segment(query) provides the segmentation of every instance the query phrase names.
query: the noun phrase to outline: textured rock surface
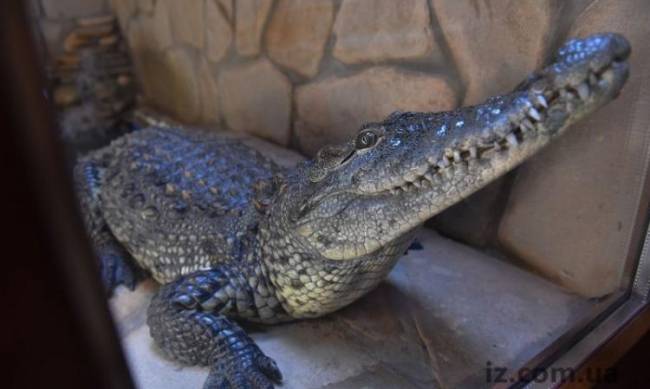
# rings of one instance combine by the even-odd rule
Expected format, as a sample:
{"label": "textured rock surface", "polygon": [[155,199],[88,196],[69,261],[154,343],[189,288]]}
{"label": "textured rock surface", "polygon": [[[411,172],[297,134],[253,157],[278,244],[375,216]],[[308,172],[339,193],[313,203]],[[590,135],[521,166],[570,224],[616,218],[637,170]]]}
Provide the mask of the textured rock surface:
{"label": "textured rock surface", "polygon": [[142,16],[132,19],[130,23],[129,32],[131,39],[135,39],[136,42],[130,42],[134,56],[140,56],[139,47],[146,47],[150,50],[160,53],[172,46],[173,40],[168,15],[168,11],[164,1],[157,3],[155,10],[152,16]]}
{"label": "textured rock surface", "polygon": [[186,43],[199,49],[203,47],[204,41],[204,1],[185,1],[163,0],[158,1],[167,1],[167,5],[170,11],[170,18],[173,33],[176,39],[180,42]]}
{"label": "textured rock surface", "polygon": [[[387,281],[366,297],[337,313],[323,318],[263,328],[253,333],[254,338],[265,352],[276,360],[284,375],[283,389],[335,388],[472,388],[485,386],[485,362],[514,369],[548,345],[570,326],[570,318],[584,313],[591,307],[589,303],[564,292],[550,283],[510,265],[438,236],[425,230],[420,238],[425,250],[411,252],[402,259]],[[111,305],[119,310],[116,315],[128,361],[135,379],[141,389],[156,388],[201,387],[207,373],[205,368],[182,368],[161,356],[150,338],[143,312],[154,289],[151,284],[144,284],[134,293],[121,291]]]}
{"label": "textured rock surface", "polygon": [[61,45],[62,39],[63,27],[60,23],[44,20],[40,22],[40,26],[44,40],[44,42],[46,45],[48,53],[51,57],[58,55],[61,51]]}
{"label": "textured rock surface", "polygon": [[147,18],[143,18],[132,21],[129,29],[128,42],[133,59],[137,76],[145,96],[150,100],[155,100],[160,101],[166,97],[167,93],[163,84],[159,82],[158,78],[165,75],[164,53],[158,45],[157,38],[151,36],[151,30],[146,28],[148,25]]}
{"label": "textured rock surface", "polygon": [[220,73],[218,83],[221,90],[221,105],[227,125],[232,130],[254,134],[273,141],[279,144],[286,145],[289,140],[289,123],[291,108],[291,85],[285,76],[281,73],[266,59],[230,69],[223,69]]}
{"label": "textured rock surface", "polygon": [[[130,18],[134,15],[137,9],[137,5],[134,0],[110,0],[110,7],[116,15],[120,26],[124,34],[127,34],[129,25]],[[50,0],[55,1],[57,0]]]}
{"label": "textured rock surface", "polygon": [[308,0],[280,0],[276,6],[272,17],[267,35],[267,41],[269,56],[276,62],[291,69],[304,76],[311,77],[317,73],[318,69],[329,34],[334,14],[334,6],[331,0],[323,0],[316,2]]}
{"label": "textured rock surface", "polygon": [[272,4],[272,0],[239,0],[235,2],[236,12],[236,45],[238,53],[245,56],[250,56],[258,54],[260,50],[261,35]]}
{"label": "textured rock surface", "polygon": [[302,150],[309,154],[314,154],[323,144],[341,141],[357,131],[364,122],[381,120],[395,110],[426,111],[434,111],[452,109],[456,103],[456,96],[444,78],[412,72],[408,72],[388,67],[375,67],[348,77],[336,77],[299,87],[296,92],[297,121],[294,127]]}
{"label": "textured rock surface", "polygon": [[219,122],[220,116],[219,91],[215,75],[215,71],[207,61],[204,60],[199,63],[198,73],[199,97],[202,107],[201,114],[201,123],[215,124]]}
{"label": "textured rock surface", "polygon": [[138,10],[145,13],[149,13],[153,12],[155,4],[155,0],[137,0],[137,4]]}
{"label": "textured rock surface", "polygon": [[346,63],[357,63],[367,61],[375,62],[393,59],[407,59],[427,57],[433,55],[437,58],[440,54],[433,38],[429,9],[426,0],[404,0],[400,1],[386,0],[347,0],[342,3],[335,22],[334,31],[336,42],[333,51],[335,57]]}
{"label": "textured rock surface", "polygon": [[197,121],[201,108],[198,91],[198,85],[195,66],[192,54],[185,49],[177,48],[164,53],[157,51],[149,46],[150,42],[135,35],[133,29],[130,41],[133,49],[137,54],[134,58],[137,72],[146,96],[146,101],[162,111],[170,113],[182,120],[188,122]]}
{"label": "textured rock surface", "polygon": [[543,61],[551,32],[551,25],[554,8],[551,1],[527,1],[517,2],[516,6],[507,1],[481,2],[469,0],[457,1],[433,1],[432,5],[463,80],[466,85],[465,105],[479,103],[491,95],[508,92]]}
{"label": "textured rock surface", "polygon": [[184,120],[191,122],[195,120],[200,112],[200,103],[198,93],[198,81],[196,77],[196,70],[195,63],[190,54],[186,50],[180,49],[173,49],[167,53],[167,60],[169,72],[169,78],[161,78],[156,81],[166,80],[165,85],[167,95],[170,99],[165,109],[173,113],[178,117]]}
{"label": "textured rock surface", "polygon": [[110,138],[122,133],[122,118],[130,113],[136,93],[130,60],[126,48],[116,24],[116,18],[110,11],[108,1],[71,2],[66,0],[54,3],[31,0],[24,3],[29,9],[36,46],[46,69],[47,84],[51,93],[50,97],[55,106],[59,132],[72,159],[72,151],[82,153],[105,144]]}
{"label": "textured rock surface", "polygon": [[234,8],[233,0],[216,0],[217,2],[223,10],[228,20],[232,20]]}
{"label": "textured rock surface", "polygon": [[206,2],[205,10],[206,14],[205,16],[207,21],[206,26],[206,57],[211,61],[216,63],[223,59],[232,41],[232,32],[230,26],[230,24],[219,9],[219,7],[216,2],[210,0]]}
{"label": "textured rock surface", "polygon": [[40,0],[46,17],[50,19],[58,19],[91,16],[104,12],[107,8],[107,0],[86,0],[82,1],[74,0]]}
{"label": "textured rock surface", "polygon": [[153,30],[153,39],[155,39],[160,49],[163,50],[169,47],[173,44],[169,12],[166,1],[157,1],[153,12],[152,21],[153,25],[149,27]]}
{"label": "textured rock surface", "polygon": [[594,2],[576,21],[570,35],[582,36],[599,31],[622,32],[630,41],[634,51],[630,59],[631,75],[620,97],[578,125],[528,164],[520,168],[499,232],[500,241],[526,264],[570,289],[589,297],[599,297],[611,292],[619,287],[628,251],[628,240],[636,217],[639,198],[642,188],[646,148],[650,141],[648,127],[650,112],[647,108],[650,103],[650,49],[647,44],[647,20],[650,20],[650,4],[642,0],[621,2],[608,0]]}

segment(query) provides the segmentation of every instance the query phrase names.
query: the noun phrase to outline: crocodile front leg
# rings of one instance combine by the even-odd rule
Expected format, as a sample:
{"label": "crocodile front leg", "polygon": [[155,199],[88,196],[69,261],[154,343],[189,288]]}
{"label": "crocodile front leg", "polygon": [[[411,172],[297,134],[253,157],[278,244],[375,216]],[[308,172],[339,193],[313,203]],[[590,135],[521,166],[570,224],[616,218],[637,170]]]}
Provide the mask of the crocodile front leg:
{"label": "crocodile front leg", "polygon": [[280,383],[282,376],[274,361],[265,355],[248,335],[233,321],[227,318],[224,313],[252,298],[252,293],[245,282],[236,282],[237,277],[224,268],[198,272],[184,277],[172,283],[162,286],[153,299],[148,312],[148,323],[152,337],[163,351],[171,358],[187,365],[210,365],[210,372],[204,388],[273,388],[273,382]]}
{"label": "crocodile front leg", "polygon": [[77,163],[74,172],[77,194],[88,235],[99,262],[100,274],[105,289],[109,296],[118,285],[123,284],[131,290],[135,289],[136,284],[143,276],[142,270],[137,267],[129,254],[113,235],[104,218],[101,203],[100,194],[105,161],[101,160],[107,152],[95,156],[85,157]]}

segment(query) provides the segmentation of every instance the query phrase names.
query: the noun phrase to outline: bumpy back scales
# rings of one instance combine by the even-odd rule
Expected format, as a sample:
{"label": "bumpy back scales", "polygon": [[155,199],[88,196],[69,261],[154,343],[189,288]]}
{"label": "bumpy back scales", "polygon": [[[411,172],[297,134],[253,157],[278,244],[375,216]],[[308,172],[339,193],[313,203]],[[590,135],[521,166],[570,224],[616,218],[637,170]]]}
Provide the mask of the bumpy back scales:
{"label": "bumpy back scales", "polygon": [[143,268],[149,269],[156,280],[163,283],[168,282],[183,274],[188,274],[200,269],[208,269],[218,264],[241,260],[247,246],[246,241],[256,234],[248,231],[255,228],[258,221],[258,211],[253,202],[259,188],[263,188],[274,176],[283,173],[278,166],[254,150],[235,140],[208,133],[190,133],[167,129],[148,128],[131,134],[116,141],[106,149],[106,163],[103,173],[103,187],[101,192],[104,216],[113,233]]}

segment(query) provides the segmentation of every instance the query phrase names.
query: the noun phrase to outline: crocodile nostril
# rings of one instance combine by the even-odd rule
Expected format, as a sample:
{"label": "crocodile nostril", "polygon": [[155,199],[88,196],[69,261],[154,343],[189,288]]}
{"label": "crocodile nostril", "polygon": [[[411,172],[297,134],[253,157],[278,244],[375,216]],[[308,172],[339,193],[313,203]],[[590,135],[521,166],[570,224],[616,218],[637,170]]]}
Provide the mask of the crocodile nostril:
{"label": "crocodile nostril", "polygon": [[626,38],[621,35],[617,34],[612,34],[612,38],[614,49],[614,59],[617,61],[623,61],[627,59],[631,53],[631,46]]}

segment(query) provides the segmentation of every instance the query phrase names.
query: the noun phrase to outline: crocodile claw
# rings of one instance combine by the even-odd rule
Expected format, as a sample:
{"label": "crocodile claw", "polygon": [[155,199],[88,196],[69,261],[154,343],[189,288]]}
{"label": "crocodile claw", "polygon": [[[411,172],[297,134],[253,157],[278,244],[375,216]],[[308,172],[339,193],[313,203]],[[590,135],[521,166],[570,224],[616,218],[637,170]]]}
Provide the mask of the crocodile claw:
{"label": "crocodile claw", "polygon": [[282,380],[282,375],[274,360],[266,356],[260,351],[256,351],[255,356],[251,359],[242,356],[241,358],[222,363],[218,363],[212,368],[202,389],[273,389],[275,384],[280,384]]}
{"label": "crocodile claw", "polygon": [[99,255],[100,274],[103,285],[106,292],[111,295],[116,287],[120,285],[124,285],[130,290],[134,290],[138,282],[142,277],[141,272],[133,264],[129,263],[127,258],[115,252],[109,251]]}

